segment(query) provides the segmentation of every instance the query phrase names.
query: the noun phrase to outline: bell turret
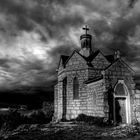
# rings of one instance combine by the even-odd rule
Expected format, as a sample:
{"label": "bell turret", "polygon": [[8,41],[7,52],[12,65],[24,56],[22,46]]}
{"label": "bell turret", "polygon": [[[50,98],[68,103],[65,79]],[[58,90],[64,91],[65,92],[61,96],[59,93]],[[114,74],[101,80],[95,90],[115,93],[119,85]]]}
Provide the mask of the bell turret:
{"label": "bell turret", "polygon": [[81,48],[80,52],[83,56],[87,57],[91,54],[92,50],[91,44],[92,38],[93,37],[89,34],[87,34],[87,31],[90,29],[86,26],[82,29],[85,30],[85,34],[84,34],[80,36],[81,44]]}

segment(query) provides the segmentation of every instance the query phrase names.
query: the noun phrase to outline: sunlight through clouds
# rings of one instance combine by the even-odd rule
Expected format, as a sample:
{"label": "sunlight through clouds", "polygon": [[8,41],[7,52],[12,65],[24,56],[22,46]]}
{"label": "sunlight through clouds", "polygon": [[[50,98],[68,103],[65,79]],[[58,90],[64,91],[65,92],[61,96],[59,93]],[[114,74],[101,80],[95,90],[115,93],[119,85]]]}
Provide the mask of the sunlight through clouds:
{"label": "sunlight through clouds", "polygon": [[111,52],[118,49],[121,51],[123,57],[127,58],[129,63],[132,63],[133,67],[136,71],[140,70],[139,58],[140,48],[139,36],[140,32],[139,28],[140,18],[140,1],[122,0],[70,0],[53,0],[49,1],[43,0],[0,0],[0,70],[1,76],[0,87],[4,85],[11,88],[19,87],[20,85],[29,86],[27,85],[34,86],[38,85],[45,86],[49,84],[56,79],[55,71],[57,67],[58,61],[60,54],[70,55],[72,50],[80,48],[80,35],[83,34],[82,27],[86,24],[90,26],[90,32],[93,36],[94,49],[100,49],[106,52]]}

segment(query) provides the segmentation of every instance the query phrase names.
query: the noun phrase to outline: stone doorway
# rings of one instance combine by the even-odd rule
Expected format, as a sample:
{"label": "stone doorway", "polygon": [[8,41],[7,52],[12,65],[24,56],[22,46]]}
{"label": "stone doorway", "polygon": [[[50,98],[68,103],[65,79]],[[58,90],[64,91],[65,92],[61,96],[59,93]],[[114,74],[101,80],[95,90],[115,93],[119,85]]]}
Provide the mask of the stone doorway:
{"label": "stone doorway", "polygon": [[62,91],[63,89],[62,94],[62,112],[63,110],[62,115],[62,119],[65,120],[66,120],[66,116],[67,106],[67,78],[64,78],[63,81],[63,86]]}
{"label": "stone doorway", "polygon": [[122,123],[120,124],[124,124],[127,123],[126,116],[126,98],[116,98],[115,101],[115,113],[116,123],[118,124]]}
{"label": "stone doorway", "polygon": [[130,97],[128,89],[123,80],[119,80],[114,89],[114,99],[113,103],[114,101],[113,105],[114,111],[113,110],[114,114],[113,112],[114,116],[113,114],[114,118],[114,122],[118,124],[122,124],[131,123],[131,119],[130,106]]}

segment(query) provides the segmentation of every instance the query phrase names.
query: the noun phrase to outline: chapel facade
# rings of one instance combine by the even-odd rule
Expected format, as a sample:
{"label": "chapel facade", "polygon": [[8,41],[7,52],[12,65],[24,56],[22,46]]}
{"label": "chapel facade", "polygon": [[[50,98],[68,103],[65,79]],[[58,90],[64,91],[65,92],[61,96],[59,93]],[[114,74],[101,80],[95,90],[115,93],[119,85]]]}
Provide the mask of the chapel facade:
{"label": "chapel facade", "polygon": [[86,33],[80,36],[81,46],[80,51],[74,50],[70,56],[61,55],[58,67],[57,74],[58,78],[55,86],[54,103],[54,117],[57,122],[62,119],[69,120],[76,118],[80,114],[84,114],[90,116],[99,117],[103,117],[111,121],[118,123],[125,123],[129,124],[135,122],[140,122],[140,90],[136,90],[136,84],[134,80],[135,73],[131,67],[127,65],[125,61],[120,57],[120,52],[116,51],[113,55],[108,55],[104,54],[99,50],[94,50],[92,47],[92,36],[86,32],[89,28],[85,27]]}

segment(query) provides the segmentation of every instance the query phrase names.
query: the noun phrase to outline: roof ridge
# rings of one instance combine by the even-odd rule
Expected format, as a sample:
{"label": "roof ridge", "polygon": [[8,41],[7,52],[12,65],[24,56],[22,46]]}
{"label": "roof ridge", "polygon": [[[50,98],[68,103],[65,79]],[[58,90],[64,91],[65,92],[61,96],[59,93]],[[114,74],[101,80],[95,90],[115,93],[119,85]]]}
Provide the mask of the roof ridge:
{"label": "roof ridge", "polygon": [[112,63],[105,68],[104,70],[107,70],[109,68],[118,61],[120,60],[123,64],[124,64],[134,73],[136,72],[126,63],[120,58],[117,59]]}

